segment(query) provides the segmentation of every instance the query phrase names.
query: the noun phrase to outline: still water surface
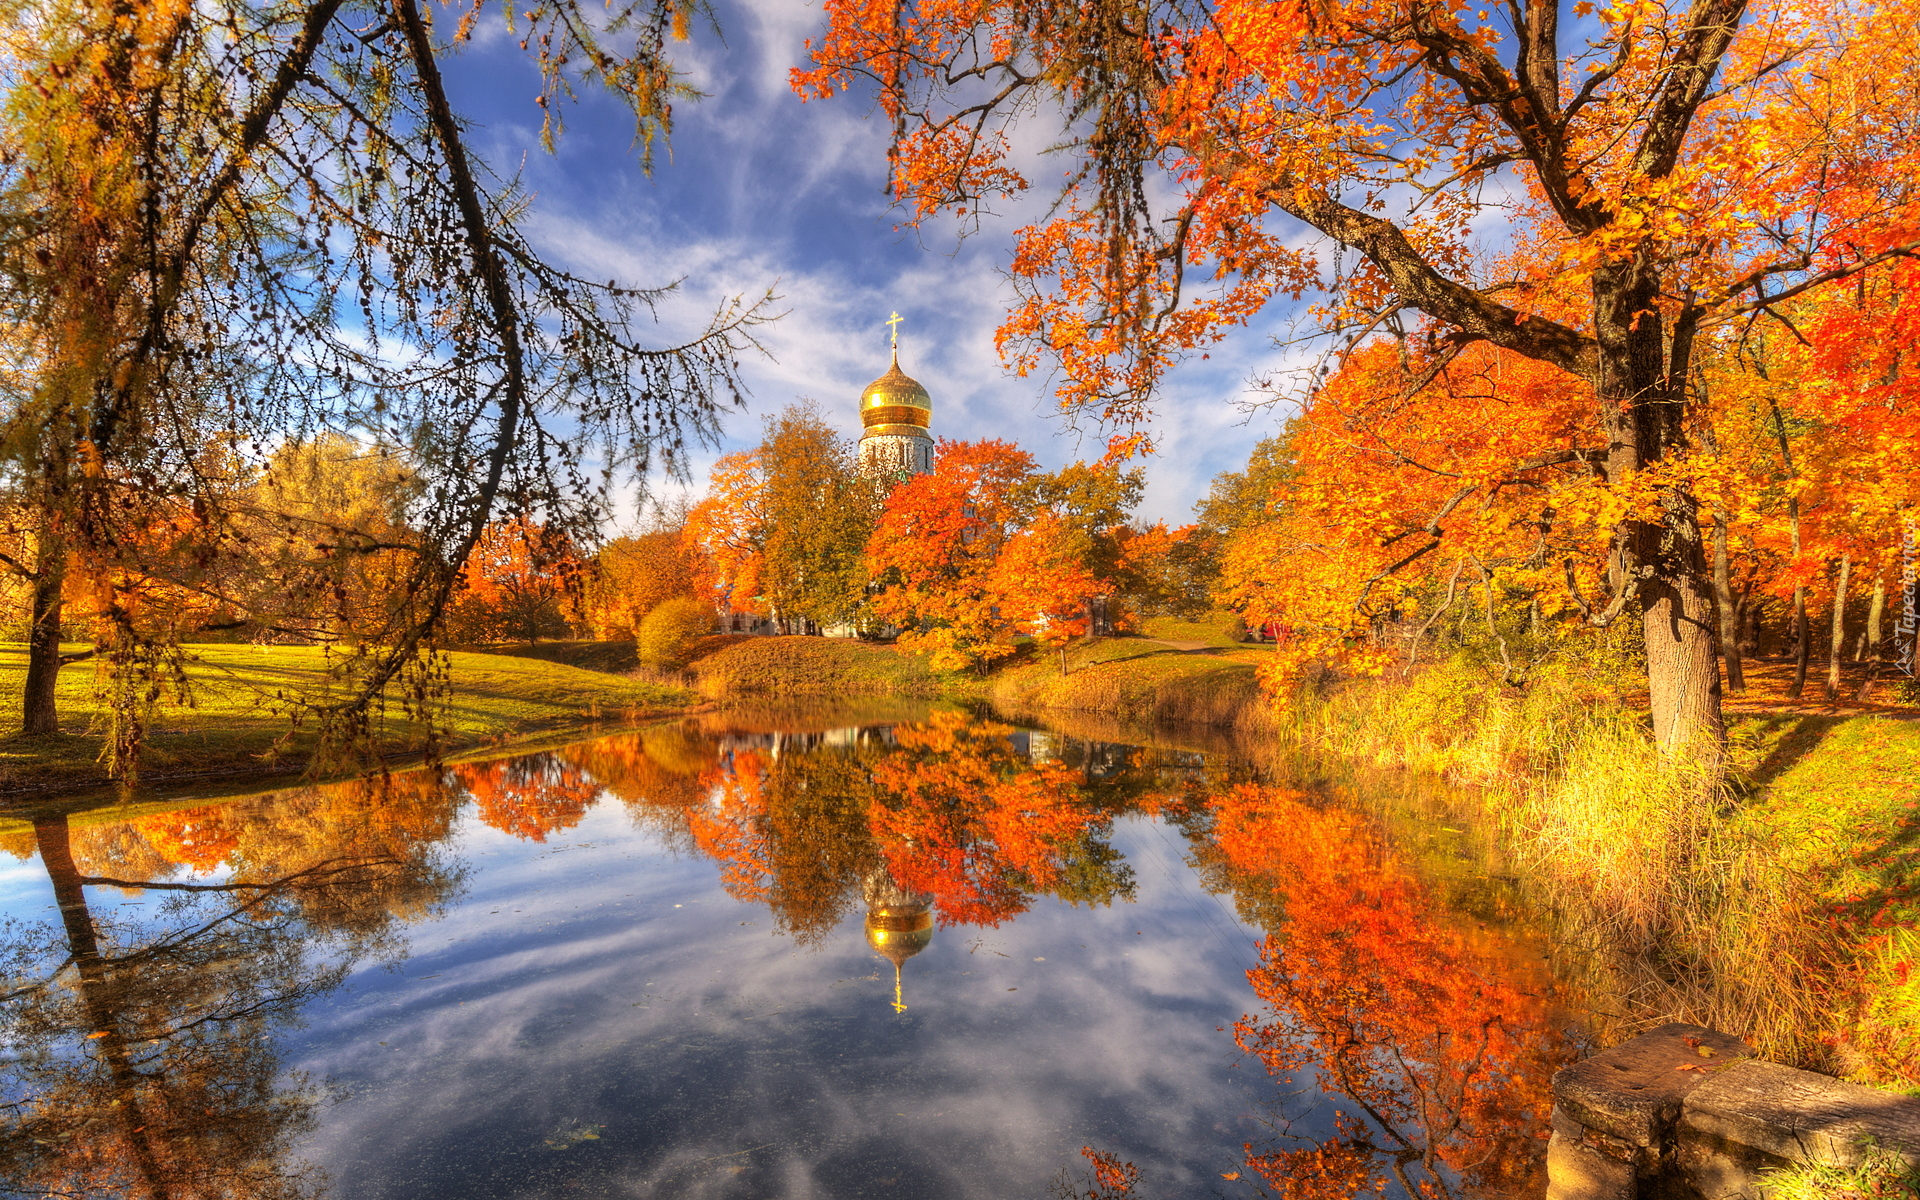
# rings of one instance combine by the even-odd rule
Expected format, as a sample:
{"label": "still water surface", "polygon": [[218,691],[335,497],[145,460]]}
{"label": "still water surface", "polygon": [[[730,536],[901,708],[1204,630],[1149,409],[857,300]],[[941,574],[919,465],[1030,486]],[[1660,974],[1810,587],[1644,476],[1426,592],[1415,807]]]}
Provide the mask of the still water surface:
{"label": "still water surface", "polygon": [[1345,788],[1291,784],[1231,753],[1152,749],[928,711],[870,724],[829,713],[732,712],[511,760],[147,813],[43,817],[7,834],[5,1005],[7,1131],[0,1194],[187,1197],[1041,1197],[1125,1182],[1132,1163],[1140,1196],[1518,1195],[1537,1187],[1548,1075],[1568,1054],[1537,944],[1510,928],[1500,887],[1445,845],[1457,830],[1418,813],[1389,822]]}

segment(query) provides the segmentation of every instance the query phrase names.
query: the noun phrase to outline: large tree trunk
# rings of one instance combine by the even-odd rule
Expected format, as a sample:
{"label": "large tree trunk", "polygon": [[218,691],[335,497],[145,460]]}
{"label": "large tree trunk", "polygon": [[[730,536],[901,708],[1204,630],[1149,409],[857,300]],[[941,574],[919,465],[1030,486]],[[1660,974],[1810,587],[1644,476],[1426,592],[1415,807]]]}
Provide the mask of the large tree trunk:
{"label": "large tree trunk", "polygon": [[1863,678],[1854,698],[1857,703],[1869,703],[1876,683],[1884,665],[1883,652],[1881,639],[1885,607],[1886,589],[1884,577],[1877,576],[1871,598],[1866,628],[1863,632],[1860,658],[1865,666]]}
{"label": "large tree trunk", "polygon": [[1841,673],[1845,639],[1845,626],[1844,621],[1851,570],[1851,556],[1843,553],[1835,582],[1829,651],[1830,649],[1826,695],[1829,701],[1838,700],[1840,693]]}
{"label": "large tree trunk", "polygon": [[27,672],[22,694],[21,729],[27,735],[45,735],[58,733],[57,689],[60,660],[62,597],[67,565],[65,544],[53,533],[42,532],[31,593]]}
{"label": "large tree trunk", "polygon": [[[1656,742],[1666,755],[1695,757],[1717,772],[1724,741],[1719,670],[1714,647],[1715,608],[1695,498],[1683,485],[1673,485],[1662,494],[1660,519],[1630,518],[1616,535],[1641,606],[1651,712]],[[1651,264],[1640,260],[1599,269],[1593,283],[1601,376],[1596,382],[1609,443],[1606,471],[1610,482],[1625,487],[1645,468],[1686,448],[1686,389],[1694,327],[1687,317],[1676,323],[1670,349],[1660,312],[1658,276]]]}
{"label": "large tree trunk", "polygon": [[1687,511],[1658,526],[1648,522],[1637,532],[1641,543],[1637,557],[1651,566],[1640,586],[1650,702],[1656,741],[1667,753],[1694,755],[1717,762],[1724,734],[1720,678],[1713,643],[1714,605],[1708,589],[1698,526]]}
{"label": "large tree trunk", "polygon": [[1730,692],[1744,692],[1746,688],[1739,641],[1738,616],[1731,586],[1728,560],[1727,527],[1723,514],[1716,512],[1713,537],[1713,586],[1718,617],[1719,642],[1726,670],[1725,683]]}

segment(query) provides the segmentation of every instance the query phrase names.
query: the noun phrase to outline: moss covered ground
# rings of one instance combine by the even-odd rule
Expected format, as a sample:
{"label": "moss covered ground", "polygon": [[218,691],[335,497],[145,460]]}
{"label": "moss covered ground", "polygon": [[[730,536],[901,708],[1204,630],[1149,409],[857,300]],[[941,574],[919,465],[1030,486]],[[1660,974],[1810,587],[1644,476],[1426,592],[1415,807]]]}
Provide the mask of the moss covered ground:
{"label": "moss covered ground", "polygon": [[[163,706],[150,727],[141,779],[150,785],[289,772],[301,768],[316,739],[311,723],[292,724],[295,696],[312,701],[323,678],[324,651],[313,647],[189,645],[186,649],[190,703]],[[442,751],[534,734],[660,715],[684,708],[696,699],[682,689],[535,658],[456,651],[448,656],[447,692],[434,718]],[[62,669],[59,695],[62,733],[30,739],[17,734],[0,740],[0,797],[16,799],[104,786],[109,781],[100,763],[103,722],[93,663],[83,660]],[[395,704],[376,721],[377,751],[391,757],[425,750],[427,725],[404,717]],[[0,695],[16,704],[24,683],[26,652],[21,644],[0,644]]]}

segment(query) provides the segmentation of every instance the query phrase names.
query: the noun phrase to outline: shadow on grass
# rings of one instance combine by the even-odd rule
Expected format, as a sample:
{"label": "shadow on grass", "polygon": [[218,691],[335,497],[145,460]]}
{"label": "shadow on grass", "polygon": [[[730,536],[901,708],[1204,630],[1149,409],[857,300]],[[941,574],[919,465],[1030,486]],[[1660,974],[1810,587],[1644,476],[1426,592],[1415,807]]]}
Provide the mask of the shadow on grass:
{"label": "shadow on grass", "polygon": [[1768,786],[1817,750],[1840,726],[1855,717],[1782,713],[1755,715],[1742,722],[1743,726],[1757,730],[1762,740],[1771,740],[1772,745],[1748,775],[1754,790]]}

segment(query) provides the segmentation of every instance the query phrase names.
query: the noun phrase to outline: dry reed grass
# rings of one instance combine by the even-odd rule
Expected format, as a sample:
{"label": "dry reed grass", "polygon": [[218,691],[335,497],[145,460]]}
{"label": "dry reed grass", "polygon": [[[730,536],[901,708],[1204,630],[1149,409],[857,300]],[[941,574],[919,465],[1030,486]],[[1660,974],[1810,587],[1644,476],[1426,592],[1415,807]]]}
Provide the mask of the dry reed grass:
{"label": "dry reed grass", "polygon": [[1752,777],[1760,747],[1734,742],[1728,779],[1713,781],[1698,762],[1660,755],[1640,717],[1575,672],[1545,675],[1524,691],[1490,685],[1476,673],[1443,664],[1404,684],[1348,686],[1295,705],[1289,717],[1294,736],[1367,762],[1439,773],[1475,787],[1534,900],[1552,911],[1567,980],[1590,999],[1597,1034],[1612,1041],[1668,1020],[1687,1020],[1741,1034],[1773,1058],[1885,1080],[1902,1078],[1912,1065],[1849,1051],[1854,1016],[1870,997],[1843,995],[1858,948],[1818,904],[1826,883],[1812,862],[1752,817]]}
{"label": "dry reed grass", "polygon": [[1203,726],[1272,733],[1272,710],[1263,700],[1254,669],[1261,651],[1174,651],[1150,642],[1122,638],[1075,649],[1073,672],[1063,676],[1044,662],[1001,672],[993,681],[991,697],[997,707],[1022,711],[1099,713],[1121,721],[1153,727]]}

